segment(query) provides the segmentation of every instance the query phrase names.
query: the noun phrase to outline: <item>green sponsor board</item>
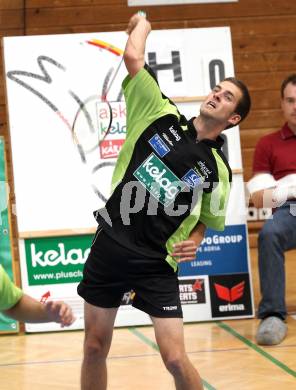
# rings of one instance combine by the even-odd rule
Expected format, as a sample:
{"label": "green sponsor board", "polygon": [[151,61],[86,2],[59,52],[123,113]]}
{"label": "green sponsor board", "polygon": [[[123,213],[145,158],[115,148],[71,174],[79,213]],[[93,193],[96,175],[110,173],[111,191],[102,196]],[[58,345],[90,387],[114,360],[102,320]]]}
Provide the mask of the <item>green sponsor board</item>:
{"label": "green sponsor board", "polygon": [[68,283],[78,283],[81,279],[84,265],[89,253],[93,235],[84,235],[80,236],[49,237],[43,238],[25,239],[25,247],[28,281],[29,286]]}
{"label": "green sponsor board", "polygon": [[[3,267],[11,279],[13,279],[12,264],[12,252],[10,238],[10,230],[8,212],[8,195],[8,183],[6,175],[5,158],[5,154],[4,141],[2,137],[0,137],[0,263]],[[16,321],[9,318],[0,313],[0,331],[14,331],[18,329],[18,324]]]}
{"label": "green sponsor board", "polygon": [[153,152],[137,169],[133,174],[155,198],[161,203],[165,206],[167,206],[172,203],[180,191],[182,191],[186,186]]}

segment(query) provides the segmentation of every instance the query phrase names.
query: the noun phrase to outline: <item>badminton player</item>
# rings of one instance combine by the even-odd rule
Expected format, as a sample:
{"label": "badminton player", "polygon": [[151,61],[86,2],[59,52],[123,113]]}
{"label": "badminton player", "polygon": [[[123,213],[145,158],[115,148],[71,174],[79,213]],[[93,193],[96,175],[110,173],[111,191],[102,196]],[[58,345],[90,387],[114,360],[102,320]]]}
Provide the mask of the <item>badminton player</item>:
{"label": "badminton player", "polygon": [[85,299],[85,329],[84,358],[82,366],[81,385],[82,390],[102,390],[107,388],[107,375],[106,360],[111,342],[115,317],[124,292],[132,289],[134,293],[133,306],[145,312],[151,317],[160,354],[167,369],[173,377],[177,390],[199,390],[203,388],[199,374],[186,355],[184,344],[183,325],[177,274],[178,262],[195,259],[197,246],[201,243],[207,227],[219,230],[224,230],[225,212],[231,181],[231,170],[221,150],[223,140],[219,135],[224,129],[237,125],[249,112],[250,100],[247,88],[239,81],[233,78],[226,79],[215,86],[201,106],[199,115],[187,121],[170,100],[163,95],[152,71],[145,63],[144,57],[146,40],[151,30],[151,25],[144,15],[136,14],[130,19],[127,29],[129,35],[124,54],[124,59],[128,74],[122,84],[127,108],[127,137],[118,159],[112,180],[113,191],[105,207],[95,213],[99,225],[88,260],[85,265],[83,278],[78,287],[78,293]]}

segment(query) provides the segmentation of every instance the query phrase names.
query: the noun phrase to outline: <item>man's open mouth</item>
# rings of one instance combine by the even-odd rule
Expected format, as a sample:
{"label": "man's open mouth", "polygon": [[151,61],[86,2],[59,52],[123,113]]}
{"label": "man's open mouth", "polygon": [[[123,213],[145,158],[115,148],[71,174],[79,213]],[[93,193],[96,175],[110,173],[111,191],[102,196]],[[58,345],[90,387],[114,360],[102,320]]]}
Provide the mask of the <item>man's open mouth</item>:
{"label": "man's open mouth", "polygon": [[216,106],[215,102],[211,101],[210,100],[207,104],[207,105],[213,107],[211,108],[216,108]]}

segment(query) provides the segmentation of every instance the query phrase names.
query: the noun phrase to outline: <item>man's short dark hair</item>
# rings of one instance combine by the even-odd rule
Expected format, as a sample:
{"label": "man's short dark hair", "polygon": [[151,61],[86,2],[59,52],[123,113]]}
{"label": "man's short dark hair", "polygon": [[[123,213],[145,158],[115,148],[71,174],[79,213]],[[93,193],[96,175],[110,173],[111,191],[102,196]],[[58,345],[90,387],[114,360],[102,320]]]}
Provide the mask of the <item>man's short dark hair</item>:
{"label": "man's short dark hair", "polygon": [[296,85],[296,73],[292,73],[294,74],[291,74],[286,78],[283,80],[281,87],[281,98],[285,97],[284,96],[284,91],[286,87],[289,83],[293,83],[291,84]]}
{"label": "man's short dark hair", "polygon": [[251,107],[251,100],[250,95],[248,89],[244,83],[240,80],[239,80],[234,77],[229,77],[222,80],[230,82],[239,88],[242,94],[242,96],[239,101],[235,110],[235,113],[239,114],[241,118],[239,122],[235,125],[229,125],[225,128],[228,129],[235,126],[245,119],[249,112]]}

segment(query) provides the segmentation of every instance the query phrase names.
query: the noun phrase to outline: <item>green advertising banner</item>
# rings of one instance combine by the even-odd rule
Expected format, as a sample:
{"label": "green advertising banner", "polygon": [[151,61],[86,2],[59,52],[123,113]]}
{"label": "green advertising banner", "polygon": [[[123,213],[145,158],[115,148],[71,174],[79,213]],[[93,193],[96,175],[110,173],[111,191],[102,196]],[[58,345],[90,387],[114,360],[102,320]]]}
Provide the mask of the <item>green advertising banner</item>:
{"label": "green advertising banner", "polygon": [[[6,175],[5,156],[5,152],[4,141],[3,137],[0,137],[0,263],[8,274],[11,279],[13,279],[12,262],[12,254],[10,238],[10,230],[8,212],[8,195],[9,191],[8,182]],[[6,332],[11,331],[18,331],[18,323],[15,321],[5,316],[0,312],[0,331]]]}
{"label": "green advertising banner", "polygon": [[90,251],[90,246],[94,235],[84,235],[82,236],[48,237],[40,238],[26,239],[25,244],[26,264],[27,268],[28,286],[48,285],[52,284],[73,283],[77,283],[81,280],[82,276],[83,267]]}
{"label": "green advertising banner", "polygon": [[[89,254],[94,234],[86,234],[88,235],[64,236],[38,237],[25,238],[19,240],[20,250],[20,256],[22,283],[24,291],[38,301],[43,303],[47,301],[63,301],[70,305],[77,320],[71,325],[70,329],[83,329],[84,325],[84,309],[83,300],[77,293],[77,286],[83,276],[83,268]],[[36,332],[68,330],[65,328],[61,329],[60,325],[55,323],[31,324],[29,323],[24,325],[27,332]]]}

